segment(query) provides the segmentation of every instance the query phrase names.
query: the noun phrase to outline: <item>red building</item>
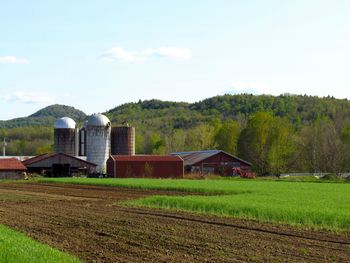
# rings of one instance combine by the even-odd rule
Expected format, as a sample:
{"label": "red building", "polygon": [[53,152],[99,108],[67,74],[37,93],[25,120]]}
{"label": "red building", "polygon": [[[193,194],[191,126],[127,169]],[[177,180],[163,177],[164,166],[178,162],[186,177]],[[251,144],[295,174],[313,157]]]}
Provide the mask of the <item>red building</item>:
{"label": "red building", "polygon": [[240,175],[244,177],[250,177],[253,175],[251,171],[251,163],[250,163],[235,156],[227,153],[221,150],[207,150],[203,151],[181,152],[173,153],[170,154],[174,156],[179,156],[183,159],[185,172],[190,173],[214,174],[218,174],[226,176]]}
{"label": "red building", "polygon": [[25,173],[27,169],[18,159],[14,158],[0,158],[0,179],[24,179],[25,177]]}
{"label": "red building", "polygon": [[123,178],[182,178],[184,173],[183,166],[183,160],[178,156],[167,156],[145,155],[136,155],[132,156],[124,155],[112,155],[107,161],[107,173],[110,177]]}

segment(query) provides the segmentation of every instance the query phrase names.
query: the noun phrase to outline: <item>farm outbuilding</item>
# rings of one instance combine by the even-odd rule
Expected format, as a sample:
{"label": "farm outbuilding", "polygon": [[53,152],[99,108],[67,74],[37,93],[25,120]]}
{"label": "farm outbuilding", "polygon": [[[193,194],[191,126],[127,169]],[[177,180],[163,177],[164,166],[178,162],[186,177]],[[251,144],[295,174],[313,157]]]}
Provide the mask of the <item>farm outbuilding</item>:
{"label": "farm outbuilding", "polygon": [[170,154],[174,156],[179,156],[183,159],[184,163],[184,168],[186,173],[217,174],[225,176],[230,176],[237,175],[242,172],[243,173],[249,175],[251,174],[251,163],[250,163],[235,156],[225,152],[221,150],[206,150],[204,151],[178,152],[172,153]]}
{"label": "farm outbuilding", "polygon": [[25,177],[25,173],[27,169],[18,159],[14,158],[0,158],[0,179],[24,179]]}
{"label": "farm outbuilding", "polygon": [[36,173],[41,174],[47,176],[58,177],[62,176],[83,175],[91,174],[96,172],[96,164],[91,163],[79,158],[63,153],[49,153],[41,155],[23,161],[23,163],[27,168],[29,173]]}
{"label": "farm outbuilding", "polygon": [[167,156],[145,155],[136,155],[132,156],[122,155],[111,155],[107,162],[107,172],[110,177],[123,178],[182,178],[184,173],[183,166],[183,161],[181,157],[177,156]]}

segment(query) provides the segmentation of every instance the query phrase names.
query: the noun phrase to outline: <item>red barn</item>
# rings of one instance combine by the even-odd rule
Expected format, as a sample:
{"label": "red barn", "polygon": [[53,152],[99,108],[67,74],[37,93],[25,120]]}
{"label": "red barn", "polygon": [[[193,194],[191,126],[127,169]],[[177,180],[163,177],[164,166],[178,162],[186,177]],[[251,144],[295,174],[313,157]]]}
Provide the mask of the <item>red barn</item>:
{"label": "red barn", "polygon": [[244,177],[249,177],[253,175],[251,171],[251,163],[250,163],[235,156],[225,152],[221,150],[207,150],[203,151],[181,152],[171,153],[171,155],[176,156],[180,156],[184,161],[185,172],[190,173],[199,173],[206,174],[210,173],[215,174],[219,174],[225,176],[242,175],[247,175]]}
{"label": "red barn", "polygon": [[183,160],[178,156],[168,156],[146,155],[136,155],[132,156],[126,155],[112,155],[107,161],[107,173],[110,177],[123,178],[182,178],[184,173],[183,166]]}

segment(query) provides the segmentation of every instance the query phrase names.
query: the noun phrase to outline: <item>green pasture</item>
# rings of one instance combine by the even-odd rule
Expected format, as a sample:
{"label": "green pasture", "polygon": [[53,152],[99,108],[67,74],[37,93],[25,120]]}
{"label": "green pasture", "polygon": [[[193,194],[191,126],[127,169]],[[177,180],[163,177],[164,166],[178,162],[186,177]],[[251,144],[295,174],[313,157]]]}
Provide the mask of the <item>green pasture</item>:
{"label": "green pasture", "polygon": [[203,195],[189,195],[181,196],[161,195],[153,196],[128,202],[132,205],[179,210],[224,216],[254,219],[269,222],[287,223],[289,224],[340,231],[339,230],[350,231],[350,184],[342,183],[328,183],[294,182],[262,180],[197,180],[143,179],[100,179],[78,178],[46,178],[39,181],[44,182],[55,182],[77,184],[100,185],[114,187],[122,187],[143,189],[168,190],[203,193]]}
{"label": "green pasture", "polygon": [[55,249],[48,246],[35,241],[23,234],[10,229],[0,224],[0,262],[7,263],[33,263],[31,262],[40,263],[60,262],[65,263],[77,263],[81,261],[74,257]]}

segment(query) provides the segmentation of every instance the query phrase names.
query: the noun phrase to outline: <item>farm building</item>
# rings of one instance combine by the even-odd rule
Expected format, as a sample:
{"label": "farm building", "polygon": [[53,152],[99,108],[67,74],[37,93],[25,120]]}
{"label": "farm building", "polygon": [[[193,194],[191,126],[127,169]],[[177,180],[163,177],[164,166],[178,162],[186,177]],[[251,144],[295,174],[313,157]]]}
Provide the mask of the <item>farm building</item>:
{"label": "farm building", "polygon": [[29,173],[36,173],[48,176],[56,177],[59,176],[69,176],[81,174],[88,174],[96,172],[96,164],[91,163],[79,158],[63,153],[49,153],[41,155],[23,161],[23,163],[27,168]]}
{"label": "farm building", "polygon": [[235,156],[227,153],[221,150],[206,150],[204,151],[181,152],[171,153],[171,155],[175,156],[179,156],[183,159],[184,163],[184,168],[186,173],[199,173],[206,174],[210,173],[215,174],[219,174],[225,176],[231,176],[240,174],[241,172],[250,176],[251,172],[251,163],[250,163]]}
{"label": "farm building", "polygon": [[183,166],[183,160],[178,156],[167,156],[145,155],[136,155],[132,156],[124,155],[111,155],[107,162],[107,172],[110,177],[127,178],[137,177],[140,178],[182,178],[184,173]]}
{"label": "farm building", "polygon": [[24,179],[25,177],[25,173],[27,169],[18,159],[14,158],[1,158],[0,161],[0,179]]}

